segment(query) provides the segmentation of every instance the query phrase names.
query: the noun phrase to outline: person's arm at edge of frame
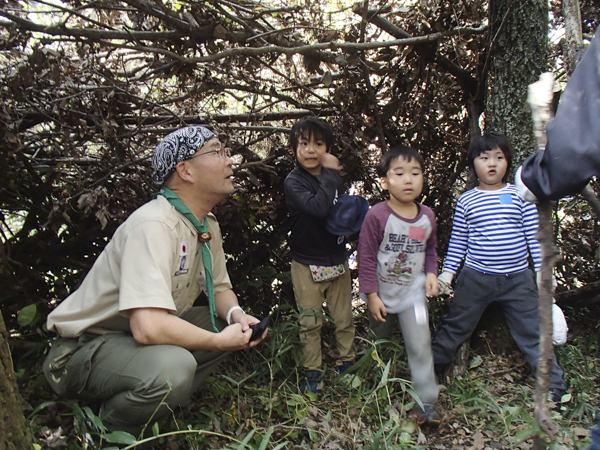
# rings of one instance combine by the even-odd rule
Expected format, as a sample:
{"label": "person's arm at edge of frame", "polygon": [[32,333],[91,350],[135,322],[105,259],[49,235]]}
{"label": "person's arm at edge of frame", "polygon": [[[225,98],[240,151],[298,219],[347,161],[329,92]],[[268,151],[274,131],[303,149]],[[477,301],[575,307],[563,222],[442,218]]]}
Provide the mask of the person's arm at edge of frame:
{"label": "person's arm at edge of frame", "polygon": [[[219,333],[215,333],[198,327],[172,314],[168,310],[159,308],[139,308],[130,310],[130,327],[134,338],[138,343],[146,345],[176,345],[191,350],[204,350],[233,351],[250,348],[259,344],[267,336],[268,330],[257,340],[250,342],[252,331],[248,326],[260,322],[255,318],[246,314],[239,308],[232,311],[230,320],[231,324]],[[228,311],[234,306],[238,306],[237,298],[231,288],[215,294],[215,305],[218,316],[224,320]]]}
{"label": "person's arm at edge of frame", "polygon": [[579,193],[592,178],[600,174],[600,128],[594,125],[600,111],[600,37],[596,34],[568,83],[560,101],[556,116],[548,125],[546,149],[530,156],[518,170],[515,179],[520,194],[526,201],[535,202],[539,200],[555,200],[562,197]]}

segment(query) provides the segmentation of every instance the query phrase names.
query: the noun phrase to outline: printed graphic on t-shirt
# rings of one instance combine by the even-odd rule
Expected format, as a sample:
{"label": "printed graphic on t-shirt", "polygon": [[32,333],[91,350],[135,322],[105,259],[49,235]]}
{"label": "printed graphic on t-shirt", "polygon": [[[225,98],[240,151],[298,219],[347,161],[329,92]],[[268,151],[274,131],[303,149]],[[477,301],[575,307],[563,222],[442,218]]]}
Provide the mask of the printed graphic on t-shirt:
{"label": "printed graphic on t-shirt", "polygon": [[390,255],[389,259],[384,263],[384,271],[380,275],[381,281],[401,285],[406,285],[410,284],[416,274],[420,273],[423,269],[424,254],[426,249],[426,231],[424,228],[411,226],[408,231],[408,234],[395,234],[391,233],[383,237],[388,240],[384,246],[384,251]]}

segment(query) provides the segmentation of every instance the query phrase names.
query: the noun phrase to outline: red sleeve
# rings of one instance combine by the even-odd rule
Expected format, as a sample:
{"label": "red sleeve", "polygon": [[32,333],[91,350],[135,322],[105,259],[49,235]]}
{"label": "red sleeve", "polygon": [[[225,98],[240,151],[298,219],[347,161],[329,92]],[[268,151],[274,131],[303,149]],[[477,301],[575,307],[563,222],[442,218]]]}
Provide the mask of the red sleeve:
{"label": "red sleeve", "polygon": [[426,251],[424,267],[425,273],[434,273],[437,277],[438,273],[438,265],[437,242],[437,226],[434,212],[428,207],[421,205],[424,209],[424,213],[429,219],[431,223],[432,231],[426,243]]}
{"label": "red sleeve", "polygon": [[376,205],[368,211],[361,229],[359,239],[357,261],[358,259],[359,289],[359,293],[367,293],[378,292],[377,263],[377,256],[380,244],[383,238],[386,220],[383,220],[377,212],[381,209]]}

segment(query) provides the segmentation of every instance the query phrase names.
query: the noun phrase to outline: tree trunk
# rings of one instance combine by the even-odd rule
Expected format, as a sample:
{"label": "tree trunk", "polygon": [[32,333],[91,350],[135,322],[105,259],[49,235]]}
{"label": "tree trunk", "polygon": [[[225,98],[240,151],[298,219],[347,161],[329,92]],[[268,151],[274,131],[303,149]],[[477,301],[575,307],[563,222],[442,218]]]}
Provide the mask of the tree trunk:
{"label": "tree trunk", "polygon": [[565,21],[565,37],[562,42],[563,57],[569,77],[575,69],[582,55],[581,51],[583,47],[582,27],[580,7],[578,0],[563,0],[563,14]]}
{"label": "tree trunk", "polygon": [[8,344],[8,336],[1,310],[0,312],[0,450],[20,450],[33,448],[32,444],[33,440],[26,421],[22,411],[14,372]]}
{"label": "tree trunk", "polygon": [[540,243],[542,252],[541,281],[539,305],[540,325],[539,330],[540,334],[539,355],[534,394],[535,404],[534,415],[538,424],[551,440],[554,440],[558,432],[558,428],[552,419],[547,407],[547,398],[550,385],[550,381],[554,351],[552,340],[552,273],[558,252],[553,243],[553,238],[551,220],[551,204],[547,201],[537,205],[540,223],[536,238]]}
{"label": "tree trunk", "polygon": [[527,93],[528,85],[538,80],[540,74],[547,70],[548,1],[542,0],[535,0],[524,2],[509,0],[491,0],[489,10],[490,27],[488,45],[489,58],[488,91],[485,125],[486,133],[508,134],[514,147],[513,170],[530,154],[537,149],[534,135],[531,114],[527,106]]}

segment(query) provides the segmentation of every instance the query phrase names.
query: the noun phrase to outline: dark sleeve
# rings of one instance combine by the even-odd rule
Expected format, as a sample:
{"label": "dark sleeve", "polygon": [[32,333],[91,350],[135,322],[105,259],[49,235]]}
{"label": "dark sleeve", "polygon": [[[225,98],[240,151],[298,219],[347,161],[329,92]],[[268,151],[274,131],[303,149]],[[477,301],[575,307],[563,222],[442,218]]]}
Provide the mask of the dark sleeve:
{"label": "dark sleeve", "polygon": [[597,34],[578,65],[567,85],[563,94],[555,117],[547,126],[547,144],[545,149],[529,157],[523,164],[521,175],[522,181],[539,200],[554,199],[579,193],[594,176],[600,175],[600,35]]}
{"label": "dark sleeve", "polygon": [[310,185],[310,181],[299,176],[287,177],[284,183],[286,202],[300,213],[323,219],[327,218],[336,195],[342,195],[343,184],[337,170],[323,168],[321,175],[318,179],[318,187],[315,192]]}

